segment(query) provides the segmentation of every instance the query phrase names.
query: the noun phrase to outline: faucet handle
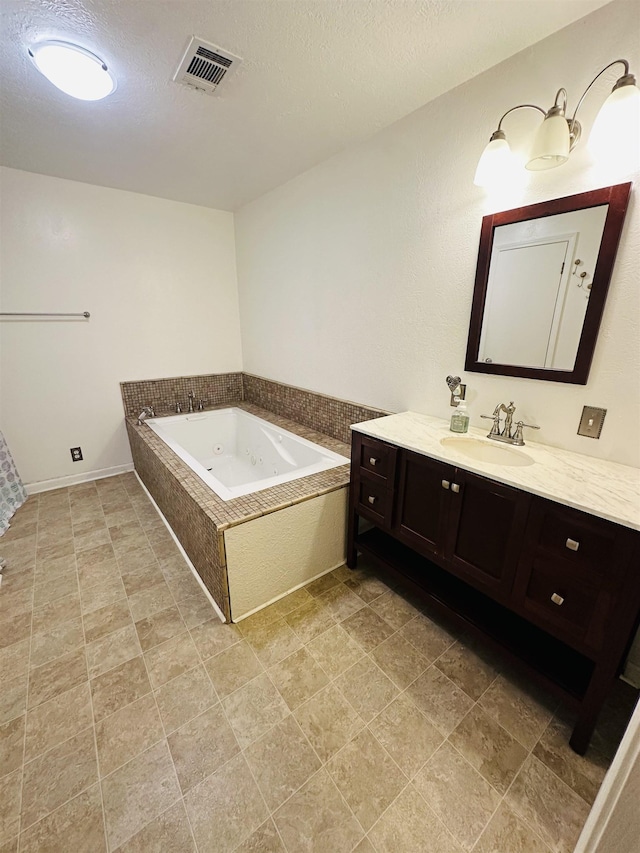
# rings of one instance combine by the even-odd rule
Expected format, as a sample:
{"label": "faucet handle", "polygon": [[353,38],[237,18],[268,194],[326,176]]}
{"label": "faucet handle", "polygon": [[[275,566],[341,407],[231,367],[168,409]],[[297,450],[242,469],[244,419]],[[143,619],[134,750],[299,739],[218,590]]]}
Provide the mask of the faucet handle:
{"label": "faucet handle", "polygon": [[520,446],[524,445],[523,434],[523,428],[541,429],[540,427],[535,425],[530,425],[526,424],[522,421],[518,421],[516,424],[516,430],[513,437],[513,443]]}
{"label": "faucet handle", "polygon": [[180,402],[178,401],[176,401],[175,410],[176,413],[181,413],[182,411],[182,406]]}
{"label": "faucet handle", "polygon": [[500,435],[500,416],[499,412],[492,415],[481,415],[481,417],[485,419],[489,419],[493,421],[492,427],[488,436]]}

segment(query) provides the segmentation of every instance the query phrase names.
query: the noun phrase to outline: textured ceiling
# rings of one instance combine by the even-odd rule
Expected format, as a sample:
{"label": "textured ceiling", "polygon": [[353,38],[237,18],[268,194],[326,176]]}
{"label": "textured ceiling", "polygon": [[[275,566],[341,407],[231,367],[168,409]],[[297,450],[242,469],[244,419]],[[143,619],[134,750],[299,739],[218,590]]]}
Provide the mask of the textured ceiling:
{"label": "textured ceiling", "polygon": [[[12,167],[232,211],[358,140],[367,137],[448,90],[604,4],[607,0],[205,0],[112,0],[3,0],[0,51],[1,162]],[[74,101],[52,87],[30,64],[26,50],[29,43],[47,38],[71,39],[102,56],[115,73],[119,84],[116,93],[100,103]],[[203,95],[170,80],[192,33],[242,57],[245,62],[216,96]]]}

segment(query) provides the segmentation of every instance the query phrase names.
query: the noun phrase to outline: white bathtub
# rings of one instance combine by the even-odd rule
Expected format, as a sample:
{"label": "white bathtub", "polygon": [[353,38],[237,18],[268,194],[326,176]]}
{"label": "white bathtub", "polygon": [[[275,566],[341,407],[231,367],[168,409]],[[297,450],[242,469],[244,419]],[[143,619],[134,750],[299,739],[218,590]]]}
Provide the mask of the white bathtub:
{"label": "white bathtub", "polygon": [[348,463],[349,459],[295,435],[241,409],[229,408],[212,411],[150,419],[145,422],[222,500],[229,500]]}

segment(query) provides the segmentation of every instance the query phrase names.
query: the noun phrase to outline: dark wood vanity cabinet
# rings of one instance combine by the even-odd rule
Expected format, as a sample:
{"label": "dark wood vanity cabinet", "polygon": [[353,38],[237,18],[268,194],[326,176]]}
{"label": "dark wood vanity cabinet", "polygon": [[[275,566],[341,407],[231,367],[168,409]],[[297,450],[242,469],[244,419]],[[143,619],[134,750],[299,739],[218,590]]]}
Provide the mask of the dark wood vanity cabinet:
{"label": "dark wood vanity cabinet", "polygon": [[355,568],[358,550],[374,556],[383,566],[439,609],[454,615],[464,628],[474,631],[528,668],[529,673],[578,708],[578,720],[570,743],[577,752],[585,752],[600,708],[634,635],[640,609],[640,533],[427,457],[354,432],[348,531],[348,565]]}

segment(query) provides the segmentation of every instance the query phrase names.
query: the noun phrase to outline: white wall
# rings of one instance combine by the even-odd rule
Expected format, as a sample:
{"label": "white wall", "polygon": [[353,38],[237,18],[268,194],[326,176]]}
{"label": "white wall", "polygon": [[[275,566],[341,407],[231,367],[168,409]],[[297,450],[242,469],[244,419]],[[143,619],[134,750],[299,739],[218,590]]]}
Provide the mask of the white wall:
{"label": "white wall", "polygon": [[[410,409],[448,418],[451,412],[445,376],[460,373],[466,382],[472,425],[481,426],[480,414],[492,412],[496,402],[514,400],[523,421],[542,425],[534,440],[639,466],[640,446],[636,438],[640,415],[640,287],[640,222],[636,188],[630,205],[588,385],[583,386],[464,373],[464,359],[481,220],[484,214],[638,178],[638,170],[615,159],[606,167],[594,163],[583,140],[564,166],[547,172],[531,173],[528,187],[512,187],[498,198],[472,185],[477,159],[505,109],[526,101],[550,107],[559,86],[567,88],[571,109],[592,77],[609,62],[623,55],[639,73],[639,4],[616,1],[448,93],[358,146],[352,147],[242,209],[235,217],[244,365],[248,372],[370,405],[399,411]],[[600,441],[575,435],[584,403],[609,409]],[[580,115],[587,131],[617,76],[614,68],[589,94]],[[504,128],[515,144],[538,125],[537,113],[523,110],[507,118]]]}
{"label": "white wall", "polygon": [[[176,202],[4,168],[0,172],[2,206],[0,224],[0,305],[2,311],[91,311],[90,321],[5,321],[1,323],[0,424],[26,484],[106,469],[131,463],[119,386],[119,381],[238,370],[242,369],[232,214]],[[81,445],[85,461],[73,464],[68,448]]]}

